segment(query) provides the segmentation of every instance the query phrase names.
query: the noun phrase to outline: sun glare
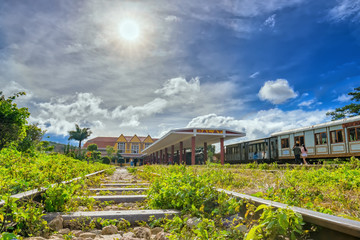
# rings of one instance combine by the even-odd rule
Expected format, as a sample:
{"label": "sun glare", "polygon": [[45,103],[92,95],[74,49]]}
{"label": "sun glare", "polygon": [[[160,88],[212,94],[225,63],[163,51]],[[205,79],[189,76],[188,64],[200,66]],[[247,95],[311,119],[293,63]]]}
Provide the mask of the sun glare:
{"label": "sun glare", "polygon": [[119,26],[119,32],[121,37],[128,41],[133,41],[137,40],[140,34],[140,31],[138,23],[132,20],[126,20],[122,22],[121,22]]}

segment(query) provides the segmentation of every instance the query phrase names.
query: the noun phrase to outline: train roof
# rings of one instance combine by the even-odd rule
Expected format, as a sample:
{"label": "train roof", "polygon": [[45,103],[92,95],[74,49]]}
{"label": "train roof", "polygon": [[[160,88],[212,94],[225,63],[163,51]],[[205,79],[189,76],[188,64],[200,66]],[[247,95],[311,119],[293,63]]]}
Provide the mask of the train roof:
{"label": "train roof", "polygon": [[264,138],[256,139],[243,141],[239,142],[226,145],[226,147],[229,146],[231,146],[243,143],[251,143],[249,142],[254,143],[260,143],[264,142],[270,138],[272,137],[266,137]]}
{"label": "train roof", "polygon": [[346,123],[357,121],[360,121],[360,116],[354,116],[356,117],[352,117],[334,121],[323,123],[305,127],[295,129],[287,130],[271,134],[272,137],[276,136],[289,134],[297,132],[305,131],[315,129],[327,127],[332,126],[340,125]]}

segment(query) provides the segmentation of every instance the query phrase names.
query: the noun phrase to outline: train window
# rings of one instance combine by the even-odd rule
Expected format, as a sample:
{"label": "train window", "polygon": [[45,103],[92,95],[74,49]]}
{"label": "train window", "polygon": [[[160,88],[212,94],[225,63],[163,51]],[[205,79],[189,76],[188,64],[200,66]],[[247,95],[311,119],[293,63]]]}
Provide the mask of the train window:
{"label": "train window", "polygon": [[284,138],[286,139],[281,139],[281,148],[289,148],[289,138]]}
{"label": "train window", "polygon": [[334,131],[331,131],[330,133],[331,139],[331,143],[342,143],[343,141],[343,130],[338,130]]}
{"label": "train window", "polygon": [[294,141],[295,143],[299,143],[300,147],[303,143],[304,145],[304,136],[296,136],[295,138],[294,136]]}
{"label": "train window", "polygon": [[327,136],[326,132],[321,132],[323,133],[319,133],[315,134],[315,143],[316,145],[320,145],[327,144]]}
{"label": "train window", "polygon": [[349,131],[349,137],[350,141],[359,141],[360,139],[360,127],[356,127],[358,128],[350,128]]}

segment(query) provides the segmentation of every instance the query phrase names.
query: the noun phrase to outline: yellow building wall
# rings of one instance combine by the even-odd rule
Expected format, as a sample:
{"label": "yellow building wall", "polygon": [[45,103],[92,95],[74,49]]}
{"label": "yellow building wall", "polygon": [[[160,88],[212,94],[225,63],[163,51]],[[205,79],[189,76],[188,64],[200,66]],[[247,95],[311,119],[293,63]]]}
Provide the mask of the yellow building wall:
{"label": "yellow building wall", "polygon": [[124,135],[122,133],[117,140],[114,146],[114,149],[118,150],[118,143],[125,143],[125,152],[123,153],[131,153],[131,147],[129,152],[129,149],[128,144],[129,144],[126,139]]}
{"label": "yellow building wall", "polygon": [[142,143],[136,134],[132,137],[132,139],[128,142],[123,134],[121,134],[117,140],[114,146],[114,150],[118,150],[118,143],[125,143],[125,152],[123,153],[129,154],[131,153],[132,145],[133,144],[138,144],[139,146],[139,152],[140,154],[142,150],[145,149],[145,143],[152,143],[155,141],[148,135]]}

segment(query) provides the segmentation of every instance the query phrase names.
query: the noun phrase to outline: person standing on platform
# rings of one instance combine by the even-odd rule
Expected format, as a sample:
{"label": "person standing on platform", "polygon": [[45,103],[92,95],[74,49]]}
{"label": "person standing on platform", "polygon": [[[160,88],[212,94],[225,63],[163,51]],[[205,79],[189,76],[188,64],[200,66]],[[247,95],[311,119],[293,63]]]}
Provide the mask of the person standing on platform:
{"label": "person standing on platform", "polygon": [[308,164],[306,160],[307,154],[308,153],[307,149],[303,143],[301,149],[301,154],[303,161],[303,162],[306,166]]}
{"label": "person standing on platform", "polygon": [[301,154],[301,150],[299,146],[299,144],[297,141],[296,143],[293,147],[293,150],[295,158],[295,163],[297,164],[301,164],[300,156]]}

